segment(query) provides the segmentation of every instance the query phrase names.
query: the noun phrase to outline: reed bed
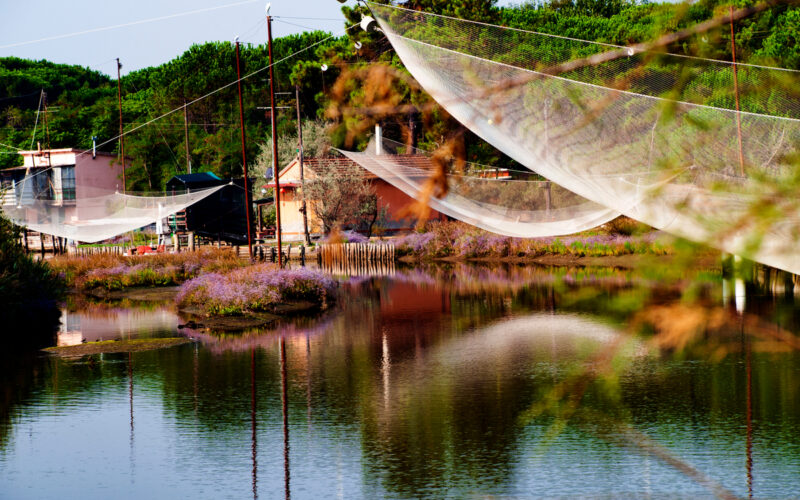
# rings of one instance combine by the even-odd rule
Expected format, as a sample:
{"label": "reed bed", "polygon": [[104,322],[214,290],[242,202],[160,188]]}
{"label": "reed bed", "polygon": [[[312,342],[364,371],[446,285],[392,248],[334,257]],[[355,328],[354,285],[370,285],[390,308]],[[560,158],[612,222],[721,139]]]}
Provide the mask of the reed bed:
{"label": "reed bed", "polygon": [[398,256],[409,256],[424,260],[442,258],[498,258],[532,258],[548,255],[567,255],[579,257],[603,257],[639,254],[662,255],[671,253],[671,249],[657,240],[658,232],[652,231],[641,234],[625,234],[604,229],[572,236],[524,239],[495,235],[460,222],[430,222],[422,231],[409,234],[395,240]]}
{"label": "reed bed", "polygon": [[102,288],[109,290],[117,290],[139,286],[165,286],[178,285],[201,274],[232,270],[247,264],[228,249],[205,248],[197,251],[172,254],[166,254],[135,256],[125,256],[106,253],[83,256],[58,256],[49,261],[53,268],[65,278],[68,286],[83,290]]}

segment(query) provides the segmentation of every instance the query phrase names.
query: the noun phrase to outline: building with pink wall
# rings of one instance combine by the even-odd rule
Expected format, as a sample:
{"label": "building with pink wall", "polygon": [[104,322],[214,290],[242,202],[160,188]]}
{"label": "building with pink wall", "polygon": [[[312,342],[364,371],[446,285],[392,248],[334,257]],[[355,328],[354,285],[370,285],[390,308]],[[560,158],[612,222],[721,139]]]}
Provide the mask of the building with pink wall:
{"label": "building with pink wall", "polygon": [[[53,206],[62,208],[59,212],[61,220],[80,219],[91,219],[100,206],[98,198],[122,189],[122,167],[115,154],[97,152],[94,156],[77,149],[67,148],[45,150],[19,151],[23,158],[23,166],[8,169],[0,171],[0,178],[3,188],[3,204],[17,203],[28,198],[47,201]],[[27,174],[29,179],[23,181]]]}

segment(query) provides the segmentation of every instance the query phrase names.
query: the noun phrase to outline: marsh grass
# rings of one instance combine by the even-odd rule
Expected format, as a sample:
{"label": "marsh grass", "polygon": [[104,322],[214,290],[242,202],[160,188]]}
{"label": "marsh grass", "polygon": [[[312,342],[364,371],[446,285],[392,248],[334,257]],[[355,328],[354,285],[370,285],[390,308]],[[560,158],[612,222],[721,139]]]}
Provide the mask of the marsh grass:
{"label": "marsh grass", "polygon": [[633,228],[634,224],[620,223],[620,228],[615,227],[582,233],[576,236],[526,239],[495,235],[461,222],[437,222],[430,222],[420,231],[411,233],[398,239],[395,243],[400,256],[409,256],[420,259],[455,258],[469,259],[474,258],[534,258],[547,255],[563,255],[579,257],[603,257],[629,255],[666,255],[672,253],[672,248],[657,239],[658,233],[653,231],[637,235]]}
{"label": "marsh grass", "polygon": [[128,257],[110,254],[102,254],[83,256],[56,257],[49,262],[54,270],[62,275],[70,287],[81,290],[101,288],[111,291],[140,286],[169,286],[178,285],[201,274],[225,271],[241,267],[246,264],[229,250],[213,249],[203,249],[193,252]]}

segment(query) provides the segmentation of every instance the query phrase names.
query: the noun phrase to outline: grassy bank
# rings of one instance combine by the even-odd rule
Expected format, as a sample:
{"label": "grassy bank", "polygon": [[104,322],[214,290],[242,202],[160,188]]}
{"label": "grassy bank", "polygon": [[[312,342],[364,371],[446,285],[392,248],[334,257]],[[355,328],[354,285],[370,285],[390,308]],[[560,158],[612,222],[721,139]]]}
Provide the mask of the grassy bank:
{"label": "grassy bank", "polygon": [[657,240],[658,232],[648,231],[630,220],[620,219],[598,229],[571,236],[527,239],[495,235],[461,222],[432,222],[426,225],[423,231],[411,233],[396,240],[398,255],[422,260],[445,259],[532,259],[549,255],[583,257],[611,257],[627,255],[667,255],[673,250]]}
{"label": "grassy bank", "polygon": [[50,261],[51,266],[64,277],[68,286],[81,290],[89,290],[99,288],[111,291],[140,286],[169,286],[181,284],[202,274],[231,270],[247,265],[229,250],[208,248],[193,252],[128,257],[110,254],[101,254],[86,256],[59,256]]}
{"label": "grassy bank", "polygon": [[261,312],[274,312],[283,304],[294,302],[308,302],[320,308],[325,307],[336,285],[332,279],[321,272],[307,269],[282,270],[271,264],[260,264],[229,271],[204,274],[183,284],[175,301],[183,308],[198,308],[208,315],[237,315]]}
{"label": "grassy bank", "polygon": [[176,338],[148,338],[134,339],[114,340],[91,342],[77,345],[50,347],[43,350],[49,353],[63,357],[78,357],[86,355],[145,351],[166,348],[193,342],[190,338],[178,337]]}

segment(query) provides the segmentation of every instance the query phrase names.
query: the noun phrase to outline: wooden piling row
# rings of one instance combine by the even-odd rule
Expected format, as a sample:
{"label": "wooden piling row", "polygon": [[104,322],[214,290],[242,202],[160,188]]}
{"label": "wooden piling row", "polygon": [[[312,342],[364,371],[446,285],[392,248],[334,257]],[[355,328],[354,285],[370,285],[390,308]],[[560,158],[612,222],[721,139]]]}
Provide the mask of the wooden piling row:
{"label": "wooden piling row", "polygon": [[322,269],[335,274],[352,275],[390,275],[395,273],[396,251],[394,245],[386,244],[360,243],[341,243],[339,244],[320,244],[317,255],[318,263]]}

